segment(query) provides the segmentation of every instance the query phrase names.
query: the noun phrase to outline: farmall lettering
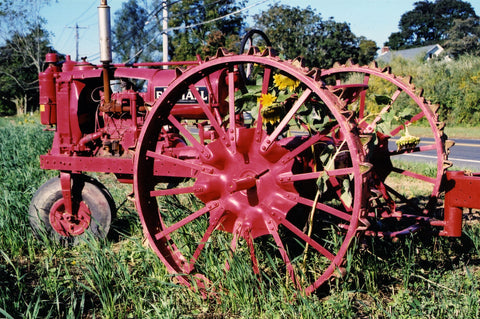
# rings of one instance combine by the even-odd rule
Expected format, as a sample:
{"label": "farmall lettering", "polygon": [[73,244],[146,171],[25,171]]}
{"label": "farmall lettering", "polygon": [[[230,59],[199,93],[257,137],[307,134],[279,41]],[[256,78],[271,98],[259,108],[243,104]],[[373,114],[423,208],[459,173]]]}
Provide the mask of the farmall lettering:
{"label": "farmall lettering", "polygon": [[[177,104],[198,104],[198,102],[195,97],[193,93],[189,88],[186,93],[182,94],[181,99],[177,101]],[[205,103],[208,103],[208,91],[206,87],[196,87],[196,88],[200,95],[202,99]],[[167,88],[168,87],[155,87],[154,91],[155,93],[155,99],[157,99],[164,93]]]}
{"label": "farmall lettering", "polygon": [[[161,68],[174,63],[141,63],[130,65],[111,65],[111,54],[102,54],[102,65],[71,61],[59,62],[56,54],[48,54],[45,60],[47,69],[39,74],[41,122],[56,131],[51,150],[40,158],[41,168],[60,171],[59,175],[43,184],[33,197],[29,212],[30,223],[39,237],[75,243],[88,232],[98,237],[106,237],[115,214],[115,205],[107,189],[83,172],[100,172],[114,174],[120,182],[133,184],[133,195],[144,232],[156,253],[179,282],[199,290],[211,284],[208,271],[203,265],[207,259],[217,260],[225,271],[234,266],[233,255],[249,258],[254,272],[261,277],[274,265],[279,265],[298,289],[310,294],[335,274],[345,274],[344,261],[350,246],[361,235],[393,237],[425,229],[442,236],[460,236],[462,232],[462,207],[480,208],[480,200],[469,192],[480,187],[480,175],[446,172],[452,163],[448,161],[449,148],[454,144],[443,134],[444,123],[439,122],[438,106],[426,101],[408,78],[398,77],[375,65],[337,64],[331,69],[310,69],[304,66],[301,59],[282,61],[270,47],[261,52],[257,47],[244,48],[260,31],[252,30],[243,38],[241,55],[219,50],[216,55],[201,61],[181,61],[177,70]],[[434,168],[425,177],[422,168],[403,167],[395,160],[401,155],[416,154],[421,156],[423,152],[433,153]],[[435,142],[388,143],[407,134],[407,127],[428,125]],[[387,82],[388,103],[378,115],[366,106],[379,95],[376,83]],[[382,113],[403,114],[408,103],[411,116],[390,127],[382,126]],[[402,187],[413,179],[425,193],[425,200],[412,200]],[[109,86],[123,79],[131,80],[124,90],[113,92]],[[100,21],[109,22],[109,7],[101,0]],[[146,92],[134,83],[157,80]],[[390,176],[403,182],[390,184]]]}

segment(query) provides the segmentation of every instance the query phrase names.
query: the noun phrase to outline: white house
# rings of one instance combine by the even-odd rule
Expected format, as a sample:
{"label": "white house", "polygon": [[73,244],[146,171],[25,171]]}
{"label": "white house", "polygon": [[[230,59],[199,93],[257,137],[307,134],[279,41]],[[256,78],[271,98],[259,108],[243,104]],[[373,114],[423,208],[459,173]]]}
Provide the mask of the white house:
{"label": "white house", "polygon": [[[398,50],[394,51],[387,47],[383,47],[379,55],[375,60],[389,63],[393,57],[399,56],[407,60],[412,60],[422,56],[425,60],[429,60],[433,58],[438,57],[445,50],[438,44],[434,44],[436,45],[432,45],[402,50]],[[445,59],[449,59],[448,57]]]}

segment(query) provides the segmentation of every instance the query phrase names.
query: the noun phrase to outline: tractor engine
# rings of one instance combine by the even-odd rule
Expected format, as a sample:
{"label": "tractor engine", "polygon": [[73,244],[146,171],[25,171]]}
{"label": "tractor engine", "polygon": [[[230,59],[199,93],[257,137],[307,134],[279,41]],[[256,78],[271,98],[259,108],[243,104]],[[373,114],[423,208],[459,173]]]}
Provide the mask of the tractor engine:
{"label": "tractor engine", "polygon": [[[56,127],[53,145],[49,153],[41,157],[42,167],[48,169],[59,169],[58,165],[69,171],[100,171],[118,174],[124,178],[132,173],[132,160],[139,134],[149,113],[154,104],[165,91],[176,76],[176,69],[160,69],[161,63],[154,65],[158,68],[147,68],[140,66],[131,67],[113,65],[108,69],[93,65],[85,61],[73,62],[68,55],[65,61],[59,64],[57,54],[48,54],[46,58],[47,66],[46,70],[39,74],[40,84],[40,111],[42,124]],[[220,117],[226,113],[225,93],[225,72],[219,71],[210,77],[209,81],[203,80],[196,83],[195,87],[204,105],[209,105]],[[180,121],[192,120],[192,123],[206,118],[203,109],[190,89],[180,97],[170,114]],[[172,129],[166,126],[158,143],[158,148],[167,148],[179,144],[180,140],[176,134],[177,129]],[[109,72],[110,97],[106,98],[103,82],[103,72]],[[92,162],[93,158],[110,159],[99,167],[97,162]],[[116,163],[112,158],[119,159]],[[213,88],[208,91],[207,86]]]}

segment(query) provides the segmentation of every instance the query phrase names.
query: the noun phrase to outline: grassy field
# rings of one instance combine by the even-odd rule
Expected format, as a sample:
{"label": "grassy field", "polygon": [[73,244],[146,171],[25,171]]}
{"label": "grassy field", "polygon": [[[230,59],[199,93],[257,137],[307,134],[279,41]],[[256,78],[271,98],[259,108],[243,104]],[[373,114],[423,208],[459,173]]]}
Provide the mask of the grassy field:
{"label": "grassy field", "polygon": [[[464,126],[464,127],[457,126],[451,127],[447,126],[445,129],[445,134],[447,134],[448,138],[453,139],[480,139],[480,126],[476,127],[468,127]],[[433,137],[432,132],[430,128],[426,127],[412,126],[410,129],[410,133],[417,136],[424,137]]]}
{"label": "grassy field", "polygon": [[[39,169],[38,155],[46,152],[51,144],[52,132],[44,132],[35,119],[27,118],[0,119],[0,318],[324,318],[480,318],[480,228],[478,214],[470,213],[461,238],[440,238],[421,233],[401,238],[395,242],[378,238],[363,238],[348,260],[346,277],[332,280],[329,286],[310,296],[298,295],[282,276],[259,282],[253,274],[248,260],[238,260],[235,271],[228,272],[221,282],[214,283],[215,294],[205,300],[200,294],[176,284],[156,255],[145,245],[141,227],[133,204],[125,198],[131,191],[131,186],[117,184],[112,176],[93,174],[110,189],[118,208],[117,218],[113,224],[113,234],[105,241],[88,240],[72,248],[61,247],[52,242],[36,240],[28,224],[27,213],[30,200],[37,188],[56,173]],[[212,259],[212,268],[217,266]]]}

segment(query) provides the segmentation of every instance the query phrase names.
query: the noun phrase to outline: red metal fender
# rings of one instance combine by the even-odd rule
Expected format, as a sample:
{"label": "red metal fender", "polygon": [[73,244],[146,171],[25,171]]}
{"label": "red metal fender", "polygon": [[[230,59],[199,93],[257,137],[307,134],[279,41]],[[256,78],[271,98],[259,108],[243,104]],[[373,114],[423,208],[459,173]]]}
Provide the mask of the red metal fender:
{"label": "red metal fender", "polygon": [[444,229],[439,235],[445,236],[460,237],[462,232],[462,216],[463,208],[467,208],[480,209],[480,173],[468,173],[461,171],[447,171],[446,176],[446,190],[444,206]]}

